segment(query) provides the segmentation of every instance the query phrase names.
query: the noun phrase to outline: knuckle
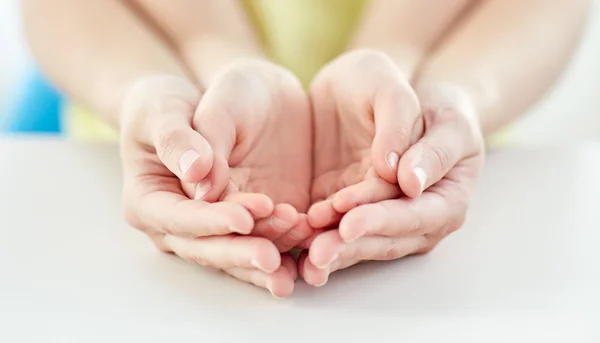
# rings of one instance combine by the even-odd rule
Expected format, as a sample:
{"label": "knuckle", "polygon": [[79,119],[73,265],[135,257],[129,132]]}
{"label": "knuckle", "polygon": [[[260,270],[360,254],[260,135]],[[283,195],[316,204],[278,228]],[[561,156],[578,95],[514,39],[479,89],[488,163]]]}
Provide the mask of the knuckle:
{"label": "knuckle", "polygon": [[449,168],[450,158],[450,156],[446,148],[442,147],[438,145],[432,145],[428,147],[431,152],[432,156],[432,157],[439,165],[440,169],[444,170],[448,168]]}
{"label": "knuckle", "polygon": [[176,130],[166,129],[160,131],[158,135],[157,143],[157,151],[159,151],[159,156],[163,161],[169,159],[172,155],[177,146],[185,137],[185,133],[180,130]]}

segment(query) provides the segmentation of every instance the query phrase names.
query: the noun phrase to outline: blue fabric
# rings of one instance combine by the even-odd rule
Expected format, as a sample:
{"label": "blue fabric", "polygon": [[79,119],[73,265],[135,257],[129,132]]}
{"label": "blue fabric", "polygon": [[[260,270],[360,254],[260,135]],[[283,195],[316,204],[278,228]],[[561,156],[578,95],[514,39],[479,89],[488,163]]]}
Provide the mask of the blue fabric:
{"label": "blue fabric", "polygon": [[55,134],[61,134],[61,127],[60,112],[62,104],[62,97],[52,86],[38,70],[33,70],[26,78],[21,86],[17,88],[16,94],[11,97],[12,101],[9,103],[2,116],[3,118],[0,125],[0,132],[36,134],[34,133]]}

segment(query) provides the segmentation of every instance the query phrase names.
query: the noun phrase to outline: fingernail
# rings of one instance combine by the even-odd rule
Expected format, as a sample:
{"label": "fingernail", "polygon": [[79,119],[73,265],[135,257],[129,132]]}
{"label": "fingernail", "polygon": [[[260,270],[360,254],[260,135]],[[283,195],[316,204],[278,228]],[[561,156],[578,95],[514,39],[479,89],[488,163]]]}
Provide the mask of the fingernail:
{"label": "fingernail", "polygon": [[283,298],[276,296],[273,290],[273,287],[271,279],[268,279],[266,283],[266,287],[274,298],[279,300]]}
{"label": "fingernail", "polygon": [[185,175],[191,166],[200,156],[196,151],[192,150],[188,150],[181,155],[179,162],[179,167],[182,174],[183,175]]}
{"label": "fingernail", "polygon": [[317,268],[321,269],[321,270],[329,268],[339,257],[339,252],[336,252],[330,260],[326,263],[320,266],[317,266]]}
{"label": "fingernail", "polygon": [[230,232],[233,232],[238,233],[244,235],[246,235],[250,233],[252,229],[248,230],[242,230],[235,226],[230,226],[229,229]]}
{"label": "fingernail", "polygon": [[198,182],[196,186],[196,189],[194,199],[197,200],[203,199],[208,193],[212,189],[212,185],[210,181],[208,180],[203,180],[199,182]]}
{"label": "fingernail", "polygon": [[275,271],[276,270],[268,270],[265,268],[259,265],[259,264],[255,258],[251,259],[250,264],[256,268],[262,271],[267,273],[271,273]]}
{"label": "fingernail", "polygon": [[327,274],[324,281],[321,283],[314,286],[317,287],[321,287],[325,285],[328,281],[329,273],[330,275],[330,270],[327,270]]}
{"label": "fingernail", "polygon": [[413,170],[420,183],[421,191],[422,193],[423,191],[427,181],[427,175],[425,171],[421,168],[419,167],[415,167]]}
{"label": "fingernail", "polygon": [[398,154],[397,154],[394,152],[390,152],[387,156],[387,162],[390,168],[393,169],[397,166],[399,158]]}

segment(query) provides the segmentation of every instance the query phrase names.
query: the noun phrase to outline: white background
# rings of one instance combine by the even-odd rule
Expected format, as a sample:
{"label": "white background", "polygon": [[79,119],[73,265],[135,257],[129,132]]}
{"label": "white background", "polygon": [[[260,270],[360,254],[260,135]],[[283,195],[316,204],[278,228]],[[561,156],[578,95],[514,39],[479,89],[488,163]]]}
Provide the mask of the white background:
{"label": "white background", "polygon": [[[600,8],[598,1],[594,1],[587,30],[581,46],[568,69],[561,80],[547,98],[541,101],[525,116],[517,123],[516,134],[516,142],[523,144],[563,144],[600,139]],[[18,0],[0,0],[0,105],[14,94],[17,82],[22,79],[30,60],[20,27],[20,20],[18,12]]]}

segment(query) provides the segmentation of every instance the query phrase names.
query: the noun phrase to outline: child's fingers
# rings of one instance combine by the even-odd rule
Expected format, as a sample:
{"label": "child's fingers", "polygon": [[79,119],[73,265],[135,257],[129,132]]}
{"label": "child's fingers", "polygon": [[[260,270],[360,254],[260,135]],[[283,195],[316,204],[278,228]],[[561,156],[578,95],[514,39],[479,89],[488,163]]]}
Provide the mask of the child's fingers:
{"label": "child's fingers", "polygon": [[337,192],[332,199],[332,207],[339,213],[345,213],[354,208],[363,204],[374,203],[381,201],[400,197],[402,194],[397,184],[391,184],[380,178],[370,178],[354,185],[349,186]]}
{"label": "child's fingers", "polygon": [[293,227],[276,240],[275,239],[274,243],[280,252],[285,252],[289,251],[303,242],[307,239],[313,234],[314,230],[308,224],[305,214],[301,214],[297,224]]}
{"label": "child's fingers", "polygon": [[372,145],[371,154],[371,163],[379,176],[390,183],[397,184],[397,169],[400,158],[409,147],[413,143],[419,138],[423,130],[423,124],[420,106],[417,96],[406,79],[401,76],[387,77],[382,85],[376,88],[380,90],[374,95],[373,108],[375,127],[375,134]]}
{"label": "child's fingers", "polygon": [[298,223],[299,215],[295,208],[288,204],[276,204],[271,215],[266,218],[257,221],[251,234],[254,236],[263,237],[268,239],[274,241],[283,235],[294,226]]}
{"label": "child's fingers", "polygon": [[274,211],[275,206],[270,198],[266,194],[256,193],[236,192],[229,194],[223,198],[223,202],[229,202],[238,204],[242,206],[249,211],[255,220],[266,218],[272,215]]}
{"label": "child's fingers", "polygon": [[317,229],[321,228],[325,228],[329,226],[337,224],[342,219],[342,215],[334,209],[332,199],[328,199],[314,204],[310,208],[307,214],[308,223],[312,227]]}
{"label": "child's fingers", "polygon": [[281,255],[281,264],[288,272],[294,281],[297,280],[298,276],[298,266],[296,262],[293,257],[289,253],[285,253]]}
{"label": "child's fingers", "polygon": [[275,246],[272,243],[265,239],[254,237],[229,235],[225,236],[220,236],[204,237],[195,239],[166,235],[163,240],[165,246],[179,256],[188,261],[193,261],[202,265],[207,265],[219,269],[241,268],[250,269],[257,269],[267,273],[272,273],[281,267],[281,257]]}
{"label": "child's fingers", "polygon": [[270,291],[274,298],[285,298],[292,294],[294,287],[294,282],[295,280],[285,267],[282,266],[274,272],[269,274],[256,269],[238,268],[240,267],[225,269],[224,271],[236,278],[262,288],[265,288]]}

